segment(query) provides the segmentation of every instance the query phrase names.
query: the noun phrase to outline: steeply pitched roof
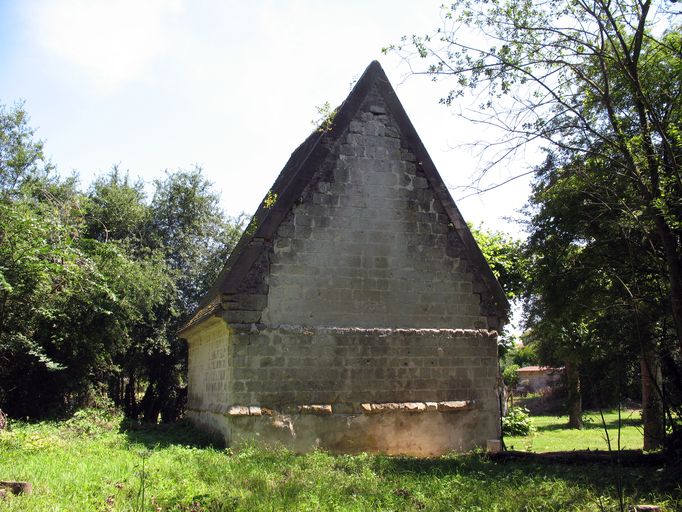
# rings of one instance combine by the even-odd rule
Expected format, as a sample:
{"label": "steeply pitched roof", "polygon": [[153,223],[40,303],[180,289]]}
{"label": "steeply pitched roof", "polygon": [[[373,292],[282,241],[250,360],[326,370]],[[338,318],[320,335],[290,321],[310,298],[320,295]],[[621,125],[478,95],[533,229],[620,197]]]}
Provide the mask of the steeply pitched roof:
{"label": "steeply pitched roof", "polygon": [[[328,155],[333,145],[346,130],[372,88],[375,85],[395,119],[402,136],[409,145],[421,166],[434,193],[441,202],[452,224],[462,240],[471,263],[477,270],[493,299],[502,311],[509,311],[509,305],[504,293],[473,237],[470,231],[383,70],[377,61],[373,61],[364,72],[349,95],[337,110],[329,130],[315,131],[294,151],[273,185],[256,212],[251,223],[232,252],[214,285],[209,291],[193,316],[182,328],[181,332],[199,323],[220,309],[220,296],[224,293],[236,293],[239,286],[253,264],[267,248],[275,235],[280,224],[291,209]],[[267,200],[274,197],[275,201]]]}

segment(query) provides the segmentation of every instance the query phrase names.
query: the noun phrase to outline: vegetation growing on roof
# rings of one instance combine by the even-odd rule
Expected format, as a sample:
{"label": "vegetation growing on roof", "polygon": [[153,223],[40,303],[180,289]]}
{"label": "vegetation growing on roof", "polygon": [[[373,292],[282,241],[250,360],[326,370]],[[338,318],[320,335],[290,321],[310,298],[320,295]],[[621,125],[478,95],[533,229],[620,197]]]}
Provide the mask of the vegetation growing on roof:
{"label": "vegetation growing on roof", "polygon": [[338,109],[333,109],[328,101],[327,101],[321,106],[316,106],[317,117],[310,122],[317,127],[317,131],[321,133],[331,131],[336,116],[338,112]]}

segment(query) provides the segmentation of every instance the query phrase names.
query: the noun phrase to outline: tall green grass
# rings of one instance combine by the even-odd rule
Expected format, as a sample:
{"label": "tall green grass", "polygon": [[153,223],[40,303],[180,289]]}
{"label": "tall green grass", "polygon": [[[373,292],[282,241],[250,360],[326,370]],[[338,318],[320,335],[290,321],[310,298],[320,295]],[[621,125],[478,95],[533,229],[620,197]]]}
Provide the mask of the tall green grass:
{"label": "tall green grass", "polygon": [[[11,497],[0,504],[0,511],[260,511],[372,510],[515,511],[565,511],[616,510],[616,491],[608,470],[601,466],[564,466],[524,461],[493,462],[482,454],[454,455],[428,460],[363,454],[335,456],[319,451],[300,456],[285,450],[268,451],[252,445],[238,450],[216,448],[186,425],[143,427],[123,422],[120,417],[91,411],[67,422],[30,424],[14,423],[9,431],[0,432],[0,479],[26,480],[34,485],[33,495]],[[682,507],[679,483],[665,468],[628,468],[624,469],[625,493],[630,503],[656,503],[671,511]]]}

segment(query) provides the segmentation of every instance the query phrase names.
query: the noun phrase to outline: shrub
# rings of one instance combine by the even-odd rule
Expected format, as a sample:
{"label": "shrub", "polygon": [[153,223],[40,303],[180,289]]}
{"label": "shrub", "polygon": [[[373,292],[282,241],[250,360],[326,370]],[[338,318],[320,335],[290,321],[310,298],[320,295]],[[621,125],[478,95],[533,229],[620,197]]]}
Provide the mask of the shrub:
{"label": "shrub", "polygon": [[502,425],[503,435],[514,436],[525,436],[535,431],[529,412],[525,407],[515,406],[508,409],[507,415],[502,418]]}

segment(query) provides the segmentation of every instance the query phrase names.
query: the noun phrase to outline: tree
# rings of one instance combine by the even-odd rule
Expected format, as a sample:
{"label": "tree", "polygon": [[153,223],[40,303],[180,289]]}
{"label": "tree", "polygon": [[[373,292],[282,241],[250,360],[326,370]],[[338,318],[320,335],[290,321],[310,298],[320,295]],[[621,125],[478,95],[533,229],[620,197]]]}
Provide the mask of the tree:
{"label": "tree", "polygon": [[[489,264],[493,273],[500,283],[510,302],[518,304],[527,286],[528,274],[528,260],[526,256],[523,243],[503,232],[486,229],[482,226],[477,227],[469,226],[474,237],[486,260]],[[507,329],[501,335],[498,350],[500,359],[504,359],[508,351],[514,348],[515,339],[512,333]]]}
{"label": "tree", "polygon": [[[528,323],[545,359],[558,358],[566,362],[570,382],[577,384],[580,370],[600,364],[600,374],[608,367],[617,379],[590,379],[590,388],[609,388],[613,397],[621,395],[636,367],[646,358],[653,366],[652,353],[665,354],[673,360],[676,347],[669,325],[663,264],[646,235],[646,227],[631,213],[629,198],[634,194],[631,184],[614,179],[614,174],[603,172],[603,166],[588,160],[550,155],[545,165],[537,170],[529,208],[529,227],[528,252],[532,261],[527,298]],[[645,442],[662,436],[649,434],[660,429],[663,414],[648,414],[645,407],[645,436]],[[576,387],[568,387],[576,412],[579,395]],[[643,371],[642,384],[647,382]],[[663,388],[658,379],[659,391]],[[596,370],[585,374],[594,375]]]}
{"label": "tree", "polygon": [[42,142],[32,140],[33,131],[28,125],[28,117],[20,104],[10,109],[0,105],[0,403],[7,409],[9,394],[24,398],[27,368],[45,372],[55,372],[63,369],[36,339],[37,325],[41,316],[50,316],[53,312],[52,304],[61,290],[80,275],[76,255],[71,244],[72,240],[55,210],[47,205],[38,205],[31,197],[24,194],[32,180],[46,175],[50,169],[42,154]]}
{"label": "tree", "polygon": [[[84,403],[94,389],[103,387],[118,374],[133,346],[148,343],[149,336],[142,336],[142,326],[153,324],[157,310],[162,310],[173,288],[164,259],[150,250],[131,250],[131,233],[115,232],[120,240],[111,240],[91,226],[102,227],[105,216],[120,227],[127,222],[122,210],[91,201],[78,190],[76,178],[61,179],[42,155],[42,143],[33,139],[33,130],[27,125],[28,117],[19,105],[9,110],[0,106],[0,405],[12,415],[37,417],[66,412]],[[126,187],[105,186],[102,179],[94,186],[110,199]],[[117,178],[112,178],[110,185],[116,185]],[[94,211],[99,219],[94,224]]]}
{"label": "tree", "polygon": [[[41,142],[36,140],[21,105],[9,110],[0,105],[0,406],[13,415],[39,417],[67,411],[85,403],[93,390],[107,391],[118,405],[123,406],[128,416],[152,421],[176,419],[183,410],[183,374],[186,363],[185,345],[176,337],[177,328],[196,305],[215,278],[241,233],[241,219],[228,219],[218,207],[218,198],[198,169],[168,173],[165,180],[158,180],[152,202],[147,201],[142,182],[135,182],[117,168],[95,180],[87,195],[79,191],[76,177],[62,179],[44,159]],[[144,391],[144,398],[138,403],[138,392]]]}
{"label": "tree", "polygon": [[45,178],[53,168],[45,158],[43,152],[43,142],[34,138],[34,131],[28,124],[29,118],[22,104],[16,104],[10,109],[0,103],[0,189],[3,198],[7,199],[18,192],[21,187],[32,180]]}
{"label": "tree", "polygon": [[167,173],[165,179],[155,181],[155,192],[151,202],[151,243],[165,252],[169,266],[176,276],[178,283],[180,305],[185,315],[195,308],[203,295],[213,283],[227,256],[238,240],[241,233],[241,219],[230,219],[225,216],[219,206],[219,198],[213,189],[212,184],[203,177],[201,168],[197,167],[190,170],[181,170],[171,173]]}
{"label": "tree", "polygon": [[[589,176],[603,181],[597,193],[589,180],[580,180],[584,201],[617,208],[618,215],[607,217],[631,229],[615,229],[600,216],[590,218],[591,236],[608,242],[623,254],[633,254],[637,247],[646,247],[647,258],[621,258],[616,266],[607,267],[608,255],[594,252],[609,244],[591,244],[592,238],[568,240],[562,245],[547,238],[547,248],[554,244],[555,271],[567,264],[579,274],[587,269],[588,279],[575,283],[579,288],[563,287],[562,292],[574,291],[593,308],[616,300],[620,314],[634,329],[628,333],[642,341],[657,336],[674,340],[676,347],[669,362],[679,374],[682,343],[682,182],[680,171],[682,140],[680,99],[682,86],[682,37],[675,21],[674,3],[620,0],[534,2],[530,0],[476,1],[456,1],[444,12],[443,25],[433,36],[405,38],[402,45],[391,47],[409,58],[415,54],[427,63],[421,72],[438,79],[450,78],[455,85],[442,101],[448,105],[471,89],[488,93],[475,111],[466,114],[472,121],[499,128],[507,135],[490,145],[493,163],[504,160],[527,143],[541,143],[558,158],[555,185],[576,183],[575,163],[583,162]],[[608,314],[584,323],[587,305],[567,317],[568,307],[552,319],[603,334],[599,327],[612,322],[617,315]],[[664,316],[648,315],[643,305],[648,298],[661,306]],[[608,338],[595,336],[587,348],[596,352]],[[631,278],[639,272],[655,276],[650,286],[642,279]],[[467,40],[464,30],[474,30],[479,40]],[[566,305],[570,299],[564,294],[555,304]],[[629,344],[629,356],[642,351]],[[546,225],[554,223],[552,215],[545,216]],[[592,265],[589,258],[599,258],[601,263]],[[607,293],[595,286],[601,281]],[[548,282],[543,291],[552,292]]]}
{"label": "tree", "polygon": [[[175,334],[178,328],[196,306],[217,275],[241,233],[240,221],[227,218],[219,207],[217,196],[199,168],[167,172],[165,179],[154,182],[155,190],[151,203],[146,203],[142,182],[135,182],[115,167],[109,174],[96,180],[90,190],[86,217],[88,222],[87,231],[92,238],[122,247],[131,257],[139,261],[153,259],[163,262],[165,293],[161,302],[154,307],[145,309],[144,321],[136,325],[126,349],[116,360],[116,372],[112,373],[111,392],[117,403],[123,406],[128,416],[156,422],[160,416],[165,421],[175,420],[181,413],[184,403],[186,359],[186,346]],[[137,397],[139,389],[144,391],[142,400],[138,403]]]}
{"label": "tree", "polygon": [[[681,31],[673,23],[675,12],[666,12],[667,2],[655,3],[648,0],[534,2],[530,0],[508,0],[497,2],[460,0],[444,11],[444,24],[433,36],[404,38],[401,45],[390,47],[412,58],[411,48],[428,63],[422,72],[436,79],[451,78],[456,85],[442,101],[448,105],[471,89],[483,89],[489,94],[470,117],[473,121],[501,128],[507,135],[489,146],[501,149],[501,159],[527,143],[539,141],[550,147],[589,159],[610,163],[605,171],[614,173],[619,180],[631,183],[636,194],[630,206],[651,224],[649,235],[660,247],[668,278],[667,285],[678,345],[682,349],[682,250],[680,245],[682,180],[680,169],[682,138],[680,101],[682,85]],[[461,37],[462,27],[475,30],[484,40],[478,45]]]}
{"label": "tree", "polygon": [[151,211],[146,201],[143,181],[132,182],[128,172],[122,173],[115,165],[109,173],[96,179],[89,190],[86,220],[87,224],[86,230],[88,236],[103,242],[110,240],[125,241],[138,249],[148,244],[147,238],[149,226],[151,219]]}
{"label": "tree", "polygon": [[522,241],[514,238],[505,233],[486,229],[482,226],[475,228],[470,226],[471,232],[495,276],[499,281],[509,300],[513,301],[521,297],[525,289],[528,276],[528,262]]}
{"label": "tree", "polygon": [[10,414],[33,417],[68,410],[85,400],[92,389],[102,386],[117,371],[116,362],[127,351],[136,327],[150,320],[157,305],[167,302],[164,297],[171,288],[163,260],[155,257],[130,258],[122,244],[104,243],[84,237],[81,206],[86,200],[68,184],[55,191],[53,182],[20,187],[11,200],[0,201],[0,284],[0,401]]}
{"label": "tree", "polygon": [[[167,336],[168,318],[177,314],[173,308],[176,293],[175,282],[168,270],[163,251],[151,248],[150,239],[151,210],[147,202],[142,181],[131,181],[128,172],[123,173],[115,165],[109,173],[96,179],[89,190],[85,210],[86,236],[124,251],[132,260],[154,262],[162,276],[159,282],[163,283],[163,295],[158,302],[139,309],[139,321],[129,326],[124,349],[113,356],[113,368],[108,377],[109,393],[115,404],[122,407],[128,417],[139,418],[138,394],[146,383],[147,369],[145,365],[150,348],[159,346]],[[123,278],[141,279],[144,283],[143,276],[137,276],[133,274]]]}
{"label": "tree", "polygon": [[228,219],[219,207],[217,195],[198,167],[188,171],[182,170],[166,174],[165,179],[155,181],[155,192],[150,205],[150,218],[147,235],[149,247],[162,253],[174,285],[174,296],[160,315],[158,320],[163,322],[163,333],[145,347],[144,364],[147,385],[140,407],[145,421],[156,421],[159,416],[165,421],[175,420],[181,414],[184,403],[186,364],[186,345],[176,334],[178,329],[198,305],[203,295],[214,282],[227,257],[238,240],[242,227],[241,219]]}
{"label": "tree", "polygon": [[524,333],[520,338],[518,343],[506,354],[506,363],[509,365],[513,364],[522,367],[532,365],[538,365],[539,361],[537,351],[537,347],[528,338],[527,334]]}

